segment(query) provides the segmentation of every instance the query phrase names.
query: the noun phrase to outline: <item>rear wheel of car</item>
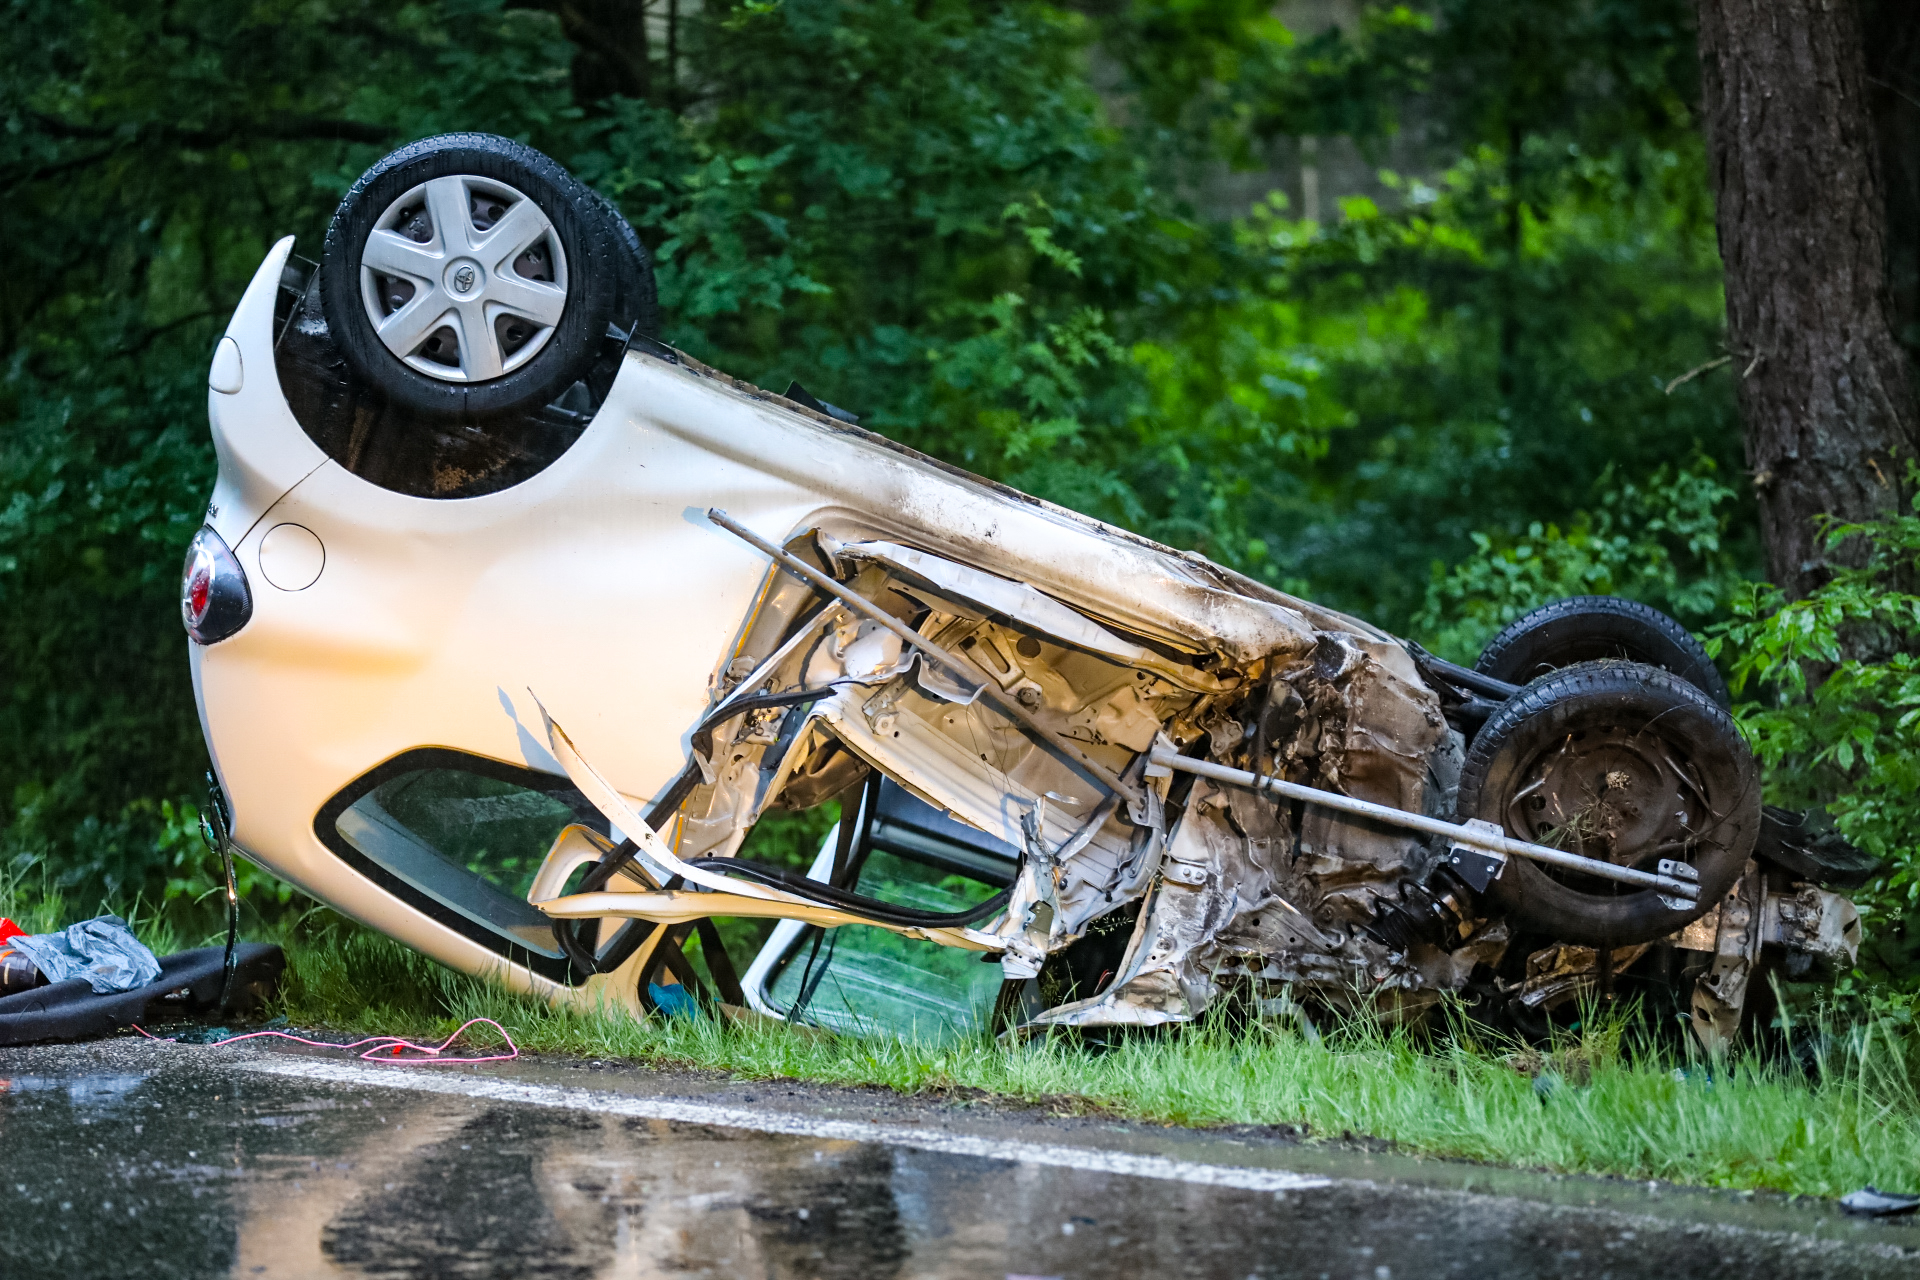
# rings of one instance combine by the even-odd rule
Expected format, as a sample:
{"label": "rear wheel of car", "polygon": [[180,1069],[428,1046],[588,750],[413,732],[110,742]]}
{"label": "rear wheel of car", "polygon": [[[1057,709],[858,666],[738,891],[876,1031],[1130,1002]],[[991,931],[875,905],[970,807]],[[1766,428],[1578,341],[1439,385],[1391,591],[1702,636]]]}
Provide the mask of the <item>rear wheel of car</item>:
{"label": "rear wheel of car", "polygon": [[540,152],[506,138],[482,134],[452,134],[423,140],[392,153],[369,170],[343,198],[327,234],[320,272],[322,305],[332,337],[355,374],[395,403],[416,412],[446,417],[487,416],[548,404],[582,378],[608,339],[609,329],[649,331],[656,320],[650,267],[632,231],[605,200]]}
{"label": "rear wheel of car", "polygon": [[1722,899],[1752,853],[1761,821],[1759,773],[1746,744],[1727,712],[1698,688],[1672,673],[1636,663],[1600,660],[1542,676],[1501,706],[1476,737],[1463,766],[1457,801],[1459,817],[1494,822],[1516,838],[1651,872],[1662,859],[1690,864],[1700,879],[1698,903],[1690,910],[1673,909],[1654,891],[1513,857],[1489,890],[1514,924],[1557,940],[1594,947],[1622,947],[1650,941],[1680,928]]}
{"label": "rear wheel of car", "polygon": [[1678,621],[1644,604],[1610,596],[1579,596],[1556,601],[1525,614],[1496,635],[1483,649],[1474,670],[1509,683],[1524,685],[1546,673],[1589,661],[1615,658],[1666,670],[1699,688],[1724,708],[1731,704],[1727,684],[1699,642]]}

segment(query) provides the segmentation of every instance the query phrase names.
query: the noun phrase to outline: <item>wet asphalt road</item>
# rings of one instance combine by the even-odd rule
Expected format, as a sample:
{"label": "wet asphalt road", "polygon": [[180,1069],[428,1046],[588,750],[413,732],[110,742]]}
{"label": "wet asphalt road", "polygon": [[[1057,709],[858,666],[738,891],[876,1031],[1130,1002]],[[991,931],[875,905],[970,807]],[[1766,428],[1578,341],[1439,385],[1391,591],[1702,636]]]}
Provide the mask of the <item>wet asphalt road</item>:
{"label": "wet asphalt road", "polygon": [[1920,1274],[1920,1228],[1844,1219],[1831,1206],[1683,1191],[1646,1184],[1527,1175],[1290,1142],[1265,1133],[1202,1134],[848,1091],[562,1063],[463,1068],[375,1067],[314,1055],[117,1040],[98,1045],[0,1051],[0,1277],[694,1277],[1297,1277],[1313,1280],[1518,1276],[1618,1277],[1909,1276]]}

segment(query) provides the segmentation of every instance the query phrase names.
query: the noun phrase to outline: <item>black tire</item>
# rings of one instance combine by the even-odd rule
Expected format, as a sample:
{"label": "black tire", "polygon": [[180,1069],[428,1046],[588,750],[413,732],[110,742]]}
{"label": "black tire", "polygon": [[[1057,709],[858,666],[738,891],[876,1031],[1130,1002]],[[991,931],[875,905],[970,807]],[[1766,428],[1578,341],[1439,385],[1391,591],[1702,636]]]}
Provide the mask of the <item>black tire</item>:
{"label": "black tire", "polygon": [[1650,870],[1662,857],[1690,863],[1701,878],[1698,905],[1689,911],[1663,905],[1656,893],[1515,858],[1489,891],[1513,924],[1556,940],[1595,947],[1626,947],[1665,936],[1702,914],[1725,895],[1753,852],[1762,816],[1757,765],[1729,714],[1694,685],[1669,672],[1635,663],[1604,661],[1581,664],[1541,677],[1504,703],[1479,732],[1463,765],[1456,806],[1459,818],[1491,821],[1516,837]]}
{"label": "black tire", "polygon": [[[607,338],[608,326],[652,318],[652,278],[631,230],[598,195],[540,152],[501,136],[466,133],[424,139],[388,155],[359,179],[340,202],[326,237],[320,270],[322,307],[332,336],[354,373],[399,406],[428,416],[473,418],[547,405],[586,374]],[[482,326],[475,341],[492,340],[505,372],[467,377],[465,371],[430,376],[415,365],[435,366],[425,353],[453,329],[437,329],[404,360],[381,340],[363,290],[362,259],[378,221],[409,193],[435,179],[461,177],[511,188],[529,199],[548,220],[565,270],[564,304],[553,324],[529,326],[538,344],[523,360],[505,338]],[[482,290],[510,274],[481,265],[476,277]],[[373,280],[402,280],[409,300],[419,288],[436,286],[423,271],[424,285],[394,274]],[[448,240],[430,217],[418,225],[440,245]],[[461,240],[486,230],[470,218]],[[468,259],[456,254],[447,256],[449,268]],[[472,250],[474,265],[486,250]]]}
{"label": "black tire", "polygon": [[1729,687],[1701,645],[1679,622],[1644,604],[1612,596],[1579,596],[1556,601],[1525,614],[1496,635],[1481,653],[1474,670],[1508,683],[1524,685],[1546,673],[1591,660],[1617,659],[1667,670],[1699,688],[1722,707],[1730,706]]}
{"label": "black tire", "polygon": [[629,337],[658,338],[660,326],[656,280],[650,254],[627,219],[610,200],[593,188],[583,188],[601,210],[621,247],[613,325]]}

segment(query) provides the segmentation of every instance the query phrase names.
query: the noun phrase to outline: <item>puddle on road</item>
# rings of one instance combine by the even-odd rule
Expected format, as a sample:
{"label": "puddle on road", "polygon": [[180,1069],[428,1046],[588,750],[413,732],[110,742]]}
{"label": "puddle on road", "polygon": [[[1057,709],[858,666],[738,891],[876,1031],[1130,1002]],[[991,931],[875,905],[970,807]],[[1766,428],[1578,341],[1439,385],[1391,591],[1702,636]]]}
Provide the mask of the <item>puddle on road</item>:
{"label": "puddle on road", "polygon": [[1822,1241],[1628,1218],[1507,1199],[1340,1187],[1281,1196],[650,1120],[622,1119],[462,1098],[321,1085],[228,1072],[200,1058],[143,1074],[0,1075],[0,1275],[308,1277],[792,1277],[856,1280],[1024,1276],[1297,1278],[1451,1276],[1748,1276],[1790,1270],[1795,1276],[1911,1274],[1912,1265],[1870,1241]]}

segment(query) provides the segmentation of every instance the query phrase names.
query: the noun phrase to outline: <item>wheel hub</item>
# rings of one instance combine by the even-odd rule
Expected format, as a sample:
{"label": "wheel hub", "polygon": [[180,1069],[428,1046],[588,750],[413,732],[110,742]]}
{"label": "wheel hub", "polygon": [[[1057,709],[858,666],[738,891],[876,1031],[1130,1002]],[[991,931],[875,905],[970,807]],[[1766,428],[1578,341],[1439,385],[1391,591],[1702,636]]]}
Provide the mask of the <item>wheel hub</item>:
{"label": "wheel hub", "polygon": [[1509,827],[1530,840],[1627,866],[1659,856],[1675,856],[1688,840],[1698,806],[1696,786],[1681,771],[1659,739],[1649,733],[1610,729],[1572,734],[1535,762],[1514,795],[1508,815]]}
{"label": "wheel hub", "polygon": [[484,272],[477,262],[461,258],[449,266],[444,275],[444,283],[447,290],[453,297],[464,300],[470,298],[480,291],[484,278]]}
{"label": "wheel hub", "polygon": [[363,248],[360,267],[362,300],[369,322],[390,353],[416,371],[441,382],[482,382],[510,374],[534,358],[546,346],[567,306],[567,262],[552,220],[530,197],[502,183],[471,176],[449,176],[431,180],[394,200],[374,225]]}

